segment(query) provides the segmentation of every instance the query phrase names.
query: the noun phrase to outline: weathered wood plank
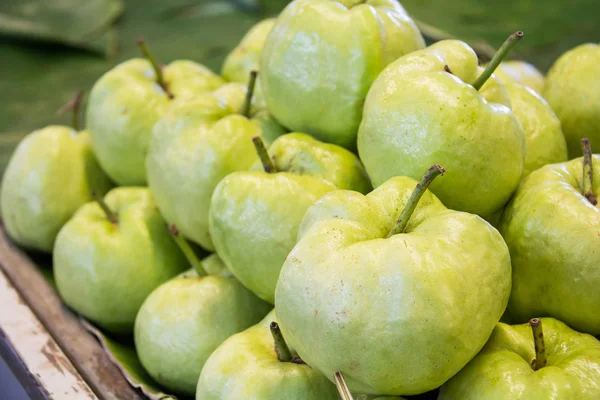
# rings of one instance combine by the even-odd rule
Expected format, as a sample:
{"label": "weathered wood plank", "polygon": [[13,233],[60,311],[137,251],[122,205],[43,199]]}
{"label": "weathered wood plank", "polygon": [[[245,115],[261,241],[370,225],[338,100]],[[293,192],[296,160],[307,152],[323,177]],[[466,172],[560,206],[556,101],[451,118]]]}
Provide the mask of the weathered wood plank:
{"label": "weathered wood plank", "polygon": [[0,335],[4,343],[11,346],[15,354],[22,363],[29,375],[25,382],[21,382],[31,394],[38,398],[44,396],[51,399],[78,399],[97,400],[97,398],[66,356],[60,349],[54,340],[28,307],[22,300],[14,287],[8,281],[4,273],[0,270],[0,304],[2,304],[2,311],[0,315]]}
{"label": "weathered wood plank", "polygon": [[143,395],[129,385],[118,369],[110,360],[101,347],[97,340],[82,326],[77,317],[64,306],[55,290],[48,282],[36,266],[27,255],[10,241],[2,225],[0,225],[0,266],[12,284],[59,346],[98,398],[104,400],[133,400],[144,399]]}

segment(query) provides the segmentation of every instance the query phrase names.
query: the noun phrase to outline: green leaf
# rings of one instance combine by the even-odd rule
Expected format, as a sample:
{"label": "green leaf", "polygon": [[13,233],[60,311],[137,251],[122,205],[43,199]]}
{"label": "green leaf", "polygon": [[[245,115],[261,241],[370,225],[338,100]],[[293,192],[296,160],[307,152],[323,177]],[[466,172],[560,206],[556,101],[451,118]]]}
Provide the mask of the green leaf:
{"label": "green leaf", "polygon": [[106,53],[114,51],[114,37],[116,33],[111,27],[124,10],[124,6],[121,0],[5,0],[0,3],[0,34],[31,40],[37,40],[55,42]]}
{"label": "green leaf", "polygon": [[79,319],[86,329],[96,337],[111,360],[119,369],[130,384],[134,387],[140,389],[150,400],[185,399],[184,397],[178,397],[163,392],[159,385],[150,377],[141,364],[137,356],[134,345],[131,340],[124,338],[112,338],[107,335],[83,318]]}

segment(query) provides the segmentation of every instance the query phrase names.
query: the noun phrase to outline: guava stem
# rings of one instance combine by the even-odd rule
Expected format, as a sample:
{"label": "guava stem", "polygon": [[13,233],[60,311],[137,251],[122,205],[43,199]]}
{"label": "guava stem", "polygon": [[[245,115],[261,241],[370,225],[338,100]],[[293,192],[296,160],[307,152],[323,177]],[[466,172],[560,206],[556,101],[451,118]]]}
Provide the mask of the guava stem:
{"label": "guava stem", "polygon": [[444,65],[444,68],[445,72],[446,72],[453,75],[453,73],[449,67],[448,65]]}
{"label": "guava stem", "polygon": [[289,362],[293,361],[293,357],[285,340],[282,334],[277,322],[272,321],[270,325],[270,331],[274,341],[274,345],[277,356],[280,362]]}
{"label": "guava stem", "polygon": [[152,54],[149,49],[146,42],[143,38],[138,38],[136,41],[141,51],[145,57],[151,64],[156,76],[156,80],[158,85],[162,88],[166,95],[171,99],[175,96],[170,92],[166,83],[164,79],[164,75],[161,67]]}
{"label": "guava stem", "polygon": [[250,119],[251,104],[258,72],[253,69],[250,74],[245,100],[242,111],[242,115]]}
{"label": "guava stem", "polygon": [[531,325],[533,335],[536,358],[532,362],[532,368],[536,371],[546,366],[547,361],[543,333],[542,321],[538,318],[533,318],[529,320],[530,327]]}
{"label": "guava stem", "polygon": [[334,374],[334,381],[337,388],[339,394],[342,400],[353,400],[353,397],[346,383],[342,373],[341,371],[336,371]]}
{"label": "guava stem", "polygon": [[259,136],[255,136],[252,140],[255,147],[257,153],[263,166],[264,171],[268,173],[273,173],[278,171],[276,167],[269,155],[263,140]]}
{"label": "guava stem", "polygon": [[103,198],[94,191],[92,191],[91,196],[97,203],[101,208],[105,214],[107,218],[111,223],[116,224],[118,223],[118,215],[110,209],[110,208],[106,203]]}
{"label": "guava stem", "polygon": [[396,234],[404,232],[412,215],[417,207],[419,201],[427,189],[436,177],[443,174],[446,170],[441,166],[435,163],[423,176],[416,186],[405,207],[396,221],[395,225],[388,235],[390,237]]}
{"label": "guava stem", "polygon": [[169,230],[174,240],[188,261],[196,271],[199,276],[204,276],[208,275],[201,262],[192,248],[185,238],[182,236],[177,228],[174,224],[169,224]]}
{"label": "guava stem", "polygon": [[583,186],[583,194],[592,205],[597,205],[598,203],[597,199],[593,191],[593,168],[592,153],[589,138],[581,138],[581,144],[583,152],[583,180],[582,178]]}
{"label": "guava stem", "polygon": [[80,107],[83,97],[84,91],[80,90],[76,92],[73,98],[62,107],[58,110],[57,114],[61,115],[68,110],[72,110],[72,126],[74,130],[78,132],[80,129],[80,124],[79,113]]}
{"label": "guava stem", "polygon": [[508,37],[507,39],[496,53],[490,62],[486,67],[482,73],[477,79],[473,85],[476,90],[479,90],[485,83],[510,51],[520,40],[524,34],[522,31],[517,31]]}

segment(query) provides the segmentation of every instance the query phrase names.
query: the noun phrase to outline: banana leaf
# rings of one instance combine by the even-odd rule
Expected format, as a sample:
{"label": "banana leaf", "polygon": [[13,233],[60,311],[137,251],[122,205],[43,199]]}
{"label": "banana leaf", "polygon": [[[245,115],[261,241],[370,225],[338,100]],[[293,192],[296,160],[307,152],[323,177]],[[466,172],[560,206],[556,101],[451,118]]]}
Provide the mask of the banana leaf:
{"label": "banana leaf", "polygon": [[112,26],[124,10],[124,5],[121,0],[5,0],[0,3],[0,34],[7,36],[29,40],[58,43],[99,52],[103,54],[109,54],[115,51],[116,30]]}

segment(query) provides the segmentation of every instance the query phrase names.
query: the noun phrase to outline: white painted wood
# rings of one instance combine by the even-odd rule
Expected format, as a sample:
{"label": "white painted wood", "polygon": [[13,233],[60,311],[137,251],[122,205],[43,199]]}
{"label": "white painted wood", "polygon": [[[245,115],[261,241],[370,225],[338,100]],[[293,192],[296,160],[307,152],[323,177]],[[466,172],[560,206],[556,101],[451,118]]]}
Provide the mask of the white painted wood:
{"label": "white painted wood", "polygon": [[51,399],[69,400],[74,399],[78,400],[97,399],[88,385],[82,378],[54,340],[25,303],[12,285],[7,279],[4,272],[0,269],[0,326],[16,351],[31,373],[46,391]]}

